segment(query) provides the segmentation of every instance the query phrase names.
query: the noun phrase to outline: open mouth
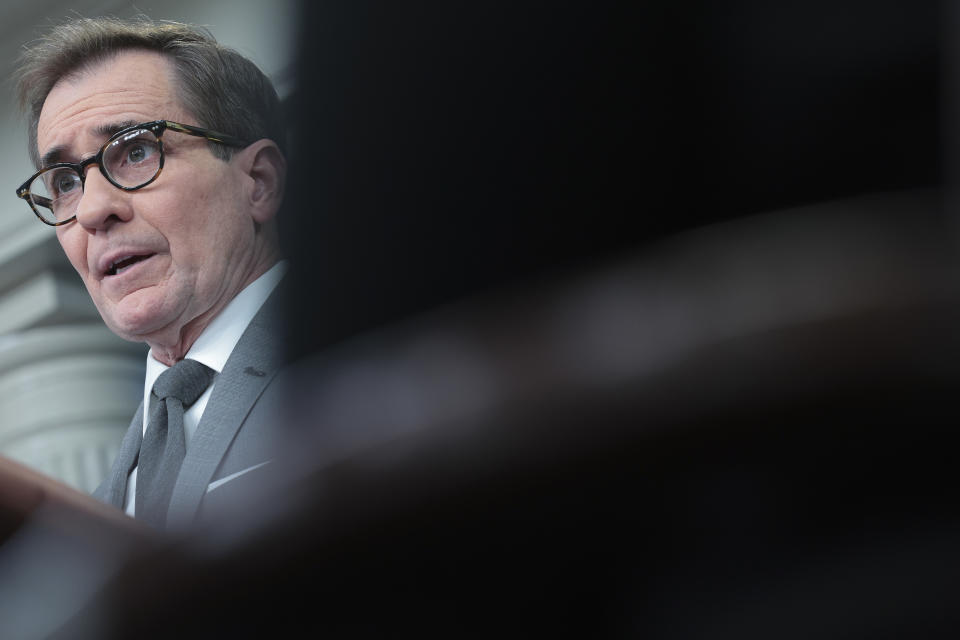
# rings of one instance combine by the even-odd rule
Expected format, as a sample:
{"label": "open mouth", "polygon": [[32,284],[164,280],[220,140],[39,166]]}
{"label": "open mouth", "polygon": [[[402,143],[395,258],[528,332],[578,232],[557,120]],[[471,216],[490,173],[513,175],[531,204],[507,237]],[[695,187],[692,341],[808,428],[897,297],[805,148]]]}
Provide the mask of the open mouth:
{"label": "open mouth", "polygon": [[117,275],[127,270],[132,266],[149,258],[155,254],[149,254],[143,255],[126,256],[113,262],[106,271],[104,275],[111,276]]}

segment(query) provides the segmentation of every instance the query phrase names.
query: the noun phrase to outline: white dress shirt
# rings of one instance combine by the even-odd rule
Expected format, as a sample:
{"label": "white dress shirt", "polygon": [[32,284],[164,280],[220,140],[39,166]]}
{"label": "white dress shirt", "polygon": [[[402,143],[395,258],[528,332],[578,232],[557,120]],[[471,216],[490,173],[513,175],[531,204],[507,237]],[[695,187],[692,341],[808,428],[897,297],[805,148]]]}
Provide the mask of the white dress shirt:
{"label": "white dress shirt", "polygon": [[[185,355],[185,359],[195,360],[216,371],[213,381],[197,401],[184,412],[184,432],[186,449],[189,450],[190,444],[220,373],[237,343],[253,318],[280,281],[287,268],[287,262],[282,260],[241,291],[203,331]],[[170,368],[153,358],[152,350],[147,353],[144,389],[143,434],[147,430],[152,387],[159,375]],[[131,516],[135,515],[135,502],[137,471],[136,466],[128,476],[125,504],[125,512]]]}

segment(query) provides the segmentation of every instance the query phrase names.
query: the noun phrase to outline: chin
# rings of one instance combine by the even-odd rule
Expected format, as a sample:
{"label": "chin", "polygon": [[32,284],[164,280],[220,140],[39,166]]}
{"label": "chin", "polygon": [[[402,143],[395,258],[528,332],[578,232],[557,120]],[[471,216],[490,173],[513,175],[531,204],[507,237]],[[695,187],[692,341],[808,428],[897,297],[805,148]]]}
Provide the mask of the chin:
{"label": "chin", "polygon": [[108,309],[100,308],[101,316],[109,329],[123,339],[134,342],[143,342],[154,341],[154,337],[161,333],[168,332],[172,326],[176,325],[175,320],[178,314],[167,308],[159,301],[153,301],[153,304],[143,304],[147,301],[138,301],[139,304],[121,304]]}
{"label": "chin", "polygon": [[151,335],[156,332],[156,329],[150,325],[142,323],[126,321],[122,321],[115,318],[109,318],[103,317],[105,323],[110,330],[120,338],[133,342],[147,342]]}

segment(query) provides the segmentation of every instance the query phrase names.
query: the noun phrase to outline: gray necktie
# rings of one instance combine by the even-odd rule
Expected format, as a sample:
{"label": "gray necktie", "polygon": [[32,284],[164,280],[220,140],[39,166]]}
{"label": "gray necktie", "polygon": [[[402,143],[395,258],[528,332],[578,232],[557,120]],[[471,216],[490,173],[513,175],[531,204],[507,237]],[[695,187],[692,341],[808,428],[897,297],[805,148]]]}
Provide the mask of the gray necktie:
{"label": "gray necktie", "polygon": [[138,520],[142,520],[158,528],[164,528],[170,498],[185,455],[185,444],[183,422],[184,411],[198,399],[209,385],[215,372],[199,362],[192,360],[182,360],[160,375],[153,386],[148,426],[141,445],[138,464],[135,513]]}

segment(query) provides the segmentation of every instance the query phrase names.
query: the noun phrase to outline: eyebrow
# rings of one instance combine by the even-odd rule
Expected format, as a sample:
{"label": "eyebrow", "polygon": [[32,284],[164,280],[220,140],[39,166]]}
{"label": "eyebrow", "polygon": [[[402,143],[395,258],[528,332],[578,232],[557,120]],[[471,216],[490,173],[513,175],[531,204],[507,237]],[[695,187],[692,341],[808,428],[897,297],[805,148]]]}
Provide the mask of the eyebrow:
{"label": "eyebrow", "polygon": [[[102,124],[95,127],[93,131],[96,136],[101,137],[105,140],[122,130],[142,123],[140,121],[128,120],[118,122]],[[68,148],[62,144],[54,147],[42,156],[40,164],[41,168],[54,164],[67,161],[63,158],[69,157]]]}

